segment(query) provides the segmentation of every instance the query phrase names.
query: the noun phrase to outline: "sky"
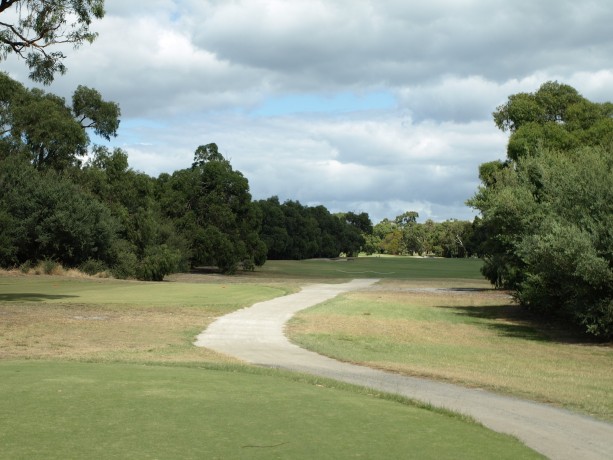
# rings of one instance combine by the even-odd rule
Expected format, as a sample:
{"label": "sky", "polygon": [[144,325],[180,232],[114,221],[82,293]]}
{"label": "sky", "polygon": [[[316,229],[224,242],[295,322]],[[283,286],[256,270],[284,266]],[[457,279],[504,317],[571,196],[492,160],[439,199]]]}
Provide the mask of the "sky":
{"label": "sky", "polygon": [[[613,101],[613,4],[608,0],[377,0],[106,0],[106,16],[91,26],[100,35],[94,44],[66,50],[68,72],[45,89],[69,99],[78,85],[92,87],[120,105],[122,114],[118,136],[109,142],[93,138],[95,143],[127,151],[131,168],[154,176],[190,167],[197,146],[215,142],[230,163],[248,179],[254,200],[277,196],[281,201],[296,200],[308,206],[323,205],[333,212],[367,212],[374,223],[411,211],[418,211],[420,220],[472,219],[477,212],[464,204],[479,187],[478,168],[481,163],[504,158],[508,135],[495,128],[491,113],[514,93],[536,91],[542,83],[552,80],[571,85],[593,102]],[[0,63],[0,68],[31,88],[25,65],[12,58]]]}

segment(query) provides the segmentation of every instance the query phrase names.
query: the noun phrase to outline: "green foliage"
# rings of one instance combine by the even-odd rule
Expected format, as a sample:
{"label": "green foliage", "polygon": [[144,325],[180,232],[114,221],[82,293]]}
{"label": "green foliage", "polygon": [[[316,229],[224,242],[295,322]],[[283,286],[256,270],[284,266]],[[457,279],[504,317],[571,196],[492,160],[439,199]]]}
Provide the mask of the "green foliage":
{"label": "green foliage", "polygon": [[64,63],[65,56],[63,52],[50,50],[62,43],[71,43],[75,49],[85,42],[92,43],[97,34],[89,30],[93,18],[100,19],[104,16],[104,0],[3,0],[0,5],[0,60],[5,59],[10,53],[24,59],[30,70],[30,79],[46,84],[53,82],[56,73],[64,74],[66,70]]}
{"label": "green foliage", "polygon": [[190,266],[215,265],[223,274],[234,274],[241,266],[250,267],[262,265],[266,259],[264,245],[258,236],[261,223],[261,212],[252,202],[247,179],[238,171],[234,171],[230,163],[219,152],[215,144],[197,147],[192,168],[176,171],[171,176],[163,175],[158,179],[158,192],[162,213],[171,221],[187,247],[186,256]]}
{"label": "green foliage", "polygon": [[87,152],[88,137],[77,121],[72,116],[69,109],[65,105],[64,100],[56,96],[35,89],[28,92],[13,108],[13,115],[12,136],[16,139],[21,139],[27,149],[31,151],[32,162],[38,169],[49,168],[61,170],[78,163],[78,157],[84,156]]}
{"label": "green foliage", "polygon": [[[557,317],[579,326],[589,334],[605,339],[613,338],[613,316],[611,312],[613,295],[613,157],[611,103],[597,104],[586,100],[570,87],[551,82],[545,84],[534,94],[508,98],[510,103],[499,108],[494,117],[498,126],[512,131],[508,149],[509,161],[483,164],[480,173],[483,184],[468,203],[482,212],[478,232],[482,238],[479,250],[485,261],[483,273],[495,285],[513,290],[522,305],[545,317]],[[529,106],[534,113],[524,112]]]}
{"label": "green foliage", "polygon": [[109,268],[107,266],[104,262],[95,259],[89,258],[79,266],[79,270],[87,274],[92,276],[105,271]]}
{"label": "green foliage", "polygon": [[165,245],[161,245],[154,247],[148,247],[145,251],[144,256],[139,265],[139,279],[146,281],[162,281],[166,275],[176,272],[180,259],[180,254],[177,250],[172,250]]}
{"label": "green foliage", "polygon": [[85,129],[92,128],[95,133],[107,138],[115,134],[119,123],[120,110],[116,103],[103,101],[99,93],[95,90],[79,86],[73,97],[73,108],[68,107],[64,99],[38,89],[29,90],[3,73],[0,73],[0,126],[2,130],[0,134],[4,151],[0,157],[20,155],[27,155],[38,169],[53,169],[60,171],[76,166],[80,166],[80,159],[87,154],[87,149],[90,141]]}
{"label": "green foliage", "polygon": [[364,235],[372,232],[372,224],[367,213],[348,213],[332,214],[323,206],[308,207],[298,202],[289,200],[280,204],[278,197],[274,197],[256,202],[263,216],[260,236],[268,248],[268,259],[284,259],[298,260],[312,258],[334,258],[343,253],[349,256],[356,256],[365,245]]}
{"label": "green foliage", "polygon": [[612,139],[613,123],[611,119],[611,106],[607,103],[601,104],[592,102],[582,97],[573,87],[555,82],[546,82],[534,93],[520,93],[509,97],[507,103],[499,106],[493,114],[496,125],[502,130],[511,132],[507,149],[508,158],[515,161],[524,156],[534,155],[541,147],[559,150],[568,150],[588,145],[595,146],[610,143]]}
{"label": "green foliage", "polygon": [[108,209],[92,196],[84,193],[70,181],[54,172],[40,173],[27,163],[17,158],[12,158],[0,162],[0,187],[4,192],[0,197],[0,212],[6,216],[0,228],[0,237],[6,244],[0,254],[2,258],[0,262],[3,266],[9,266],[29,260],[40,260],[47,258],[57,260],[69,266],[75,266],[92,257],[104,260],[108,255],[116,229],[116,223]]}
{"label": "green foliage", "polygon": [[120,110],[118,104],[113,102],[103,101],[100,93],[96,90],[79,85],[73,96],[73,104],[72,109],[74,115],[83,128],[93,128],[96,134],[110,141],[111,136],[115,136],[119,125]]}
{"label": "green foliage", "polygon": [[128,241],[122,239],[118,239],[113,242],[111,257],[111,263],[112,267],[111,271],[114,277],[122,279],[136,278],[138,270],[138,260],[134,246]]}
{"label": "green foliage", "polygon": [[451,258],[472,256],[475,252],[475,246],[473,242],[473,225],[467,221],[460,221],[453,219],[438,223],[429,219],[422,224],[417,222],[419,215],[416,211],[410,211],[397,216],[393,222],[386,218],[375,226],[372,237],[368,239],[368,252],[395,255],[431,255]]}
{"label": "green foliage", "polygon": [[45,258],[46,259],[42,260],[40,264],[44,274],[49,275],[53,274],[61,265],[56,261],[51,259]]}

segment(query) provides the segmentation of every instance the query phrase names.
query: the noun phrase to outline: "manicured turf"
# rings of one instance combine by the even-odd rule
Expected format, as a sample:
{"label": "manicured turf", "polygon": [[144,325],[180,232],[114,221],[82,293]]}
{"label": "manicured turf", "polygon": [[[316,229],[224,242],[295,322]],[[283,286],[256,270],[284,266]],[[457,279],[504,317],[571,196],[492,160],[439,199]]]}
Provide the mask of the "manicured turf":
{"label": "manicured turf", "polygon": [[247,458],[330,459],[360,458],[383,459],[420,458],[446,459],[477,458],[505,459],[538,458],[536,454],[511,438],[450,416],[375,397],[312,383],[295,381],[273,371],[226,371],[200,368],[110,364],[27,362],[0,362],[0,442],[3,459],[54,459],[78,458],[237,459]]}
{"label": "manicured turf", "polygon": [[102,279],[76,279],[60,277],[36,276],[0,276],[0,302],[22,303],[27,302],[42,302],[56,304],[102,304],[123,307],[131,305],[165,307],[174,306],[211,308],[221,312],[230,311],[243,306],[248,306],[255,302],[285,294],[289,291],[280,287],[272,287],[261,285],[230,283],[207,284],[199,283],[160,283]]}
{"label": "manicured turf", "polygon": [[480,272],[482,261],[478,259],[451,259],[429,258],[399,257],[383,257],[371,256],[351,259],[326,260],[284,261],[267,261],[265,265],[257,270],[257,275],[284,278],[348,279],[359,278],[406,279],[418,280],[423,279],[461,279],[482,280],[483,278]]}

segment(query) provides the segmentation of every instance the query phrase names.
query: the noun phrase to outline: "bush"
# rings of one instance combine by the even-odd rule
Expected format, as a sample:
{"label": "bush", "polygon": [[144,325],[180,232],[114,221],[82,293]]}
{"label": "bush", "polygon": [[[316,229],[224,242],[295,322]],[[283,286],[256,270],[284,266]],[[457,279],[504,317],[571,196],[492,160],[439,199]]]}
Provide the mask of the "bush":
{"label": "bush", "polygon": [[42,269],[43,273],[47,275],[57,274],[61,274],[63,270],[62,266],[56,261],[49,259],[44,259],[39,265]]}
{"label": "bush", "polygon": [[31,261],[27,260],[19,266],[20,271],[25,274],[28,274],[33,267],[33,265]]}
{"label": "bush", "polygon": [[137,278],[138,260],[134,248],[127,240],[117,240],[113,242],[112,251],[112,257],[113,263],[111,271],[114,277],[120,279]]}
{"label": "bush", "polygon": [[170,249],[165,245],[150,247],[145,250],[145,255],[140,264],[138,278],[147,281],[162,281],[167,274],[176,272],[181,259],[181,255],[179,251]]}
{"label": "bush", "polygon": [[99,260],[93,259],[90,258],[83,263],[79,266],[79,270],[91,276],[104,272],[108,269],[105,263]]}

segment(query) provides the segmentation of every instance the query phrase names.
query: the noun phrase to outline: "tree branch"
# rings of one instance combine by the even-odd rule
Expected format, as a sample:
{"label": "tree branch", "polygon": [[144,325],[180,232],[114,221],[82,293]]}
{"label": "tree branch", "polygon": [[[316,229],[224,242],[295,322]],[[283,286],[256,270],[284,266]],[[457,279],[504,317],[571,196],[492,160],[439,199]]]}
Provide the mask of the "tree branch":
{"label": "tree branch", "polygon": [[19,1],[21,0],[1,0],[0,3],[0,13],[4,12],[6,10]]}

